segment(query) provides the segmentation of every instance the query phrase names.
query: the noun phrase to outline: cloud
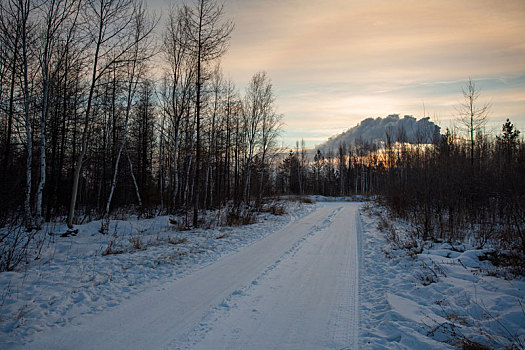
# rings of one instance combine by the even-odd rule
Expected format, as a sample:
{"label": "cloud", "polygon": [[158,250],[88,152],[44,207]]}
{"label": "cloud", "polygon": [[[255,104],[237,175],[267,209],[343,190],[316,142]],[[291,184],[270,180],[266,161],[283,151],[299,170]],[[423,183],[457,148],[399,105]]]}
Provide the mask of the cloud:
{"label": "cloud", "polygon": [[286,1],[279,2],[260,2],[256,5],[249,1],[247,7],[237,6],[237,30],[233,37],[231,61],[245,69],[249,69],[249,65],[259,63],[260,67],[284,76],[288,79],[302,81],[312,79],[330,82],[377,79],[386,80],[421,81],[468,75],[510,73],[525,69],[525,62],[521,59],[525,51],[520,33],[525,32],[524,7],[520,2],[446,1],[306,1]]}
{"label": "cloud", "polygon": [[524,102],[525,88],[525,39],[525,2],[521,0],[494,1],[490,0],[426,0],[351,0],[225,0],[226,15],[234,20],[236,27],[232,35],[229,53],[223,59],[223,68],[242,91],[253,74],[260,70],[266,70],[273,81],[280,113],[285,113],[285,141],[291,145],[303,134],[309,146],[313,146],[314,139],[330,136],[357,123],[365,118],[395,113],[423,116],[423,102],[428,114],[446,124],[455,118],[454,105],[460,102],[462,86],[470,76],[482,89],[482,97],[492,101],[494,107],[489,122],[498,123],[508,117],[520,128],[525,128]]}

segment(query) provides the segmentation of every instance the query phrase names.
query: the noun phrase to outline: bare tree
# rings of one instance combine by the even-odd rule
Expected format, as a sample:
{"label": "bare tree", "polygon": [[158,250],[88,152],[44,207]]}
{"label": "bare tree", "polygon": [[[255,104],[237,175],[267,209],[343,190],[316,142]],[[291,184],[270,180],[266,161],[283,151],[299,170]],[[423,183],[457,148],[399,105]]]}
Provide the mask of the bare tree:
{"label": "bare tree", "polygon": [[201,113],[201,103],[203,79],[203,69],[206,64],[221,57],[226,51],[228,47],[229,38],[234,26],[232,22],[224,19],[224,6],[219,4],[214,0],[194,0],[192,6],[185,6],[186,19],[185,28],[188,41],[188,47],[195,58],[196,66],[196,101],[195,106],[196,118],[196,148],[195,169],[193,199],[193,225],[197,226],[198,220],[200,181],[200,165],[201,149],[200,145]]}
{"label": "bare tree", "polygon": [[180,134],[180,125],[183,117],[188,108],[192,94],[192,84],[195,73],[195,68],[193,65],[191,51],[189,47],[189,38],[186,32],[186,18],[188,15],[188,8],[184,6],[175,9],[171,9],[169,14],[168,25],[164,34],[163,48],[163,52],[169,66],[169,74],[166,78],[167,85],[163,95],[163,110],[169,116],[171,123],[173,144],[172,148],[173,152],[173,178],[172,201],[173,209],[177,207],[179,184],[178,153]]}
{"label": "bare tree", "polygon": [[343,142],[339,144],[338,151],[338,159],[340,187],[339,195],[344,197],[345,193],[345,186],[346,164],[345,160],[346,156],[346,144]]}
{"label": "bare tree", "polygon": [[[51,81],[55,79],[67,52],[75,30],[77,26],[77,20],[80,12],[81,0],[52,0],[43,3],[40,9],[44,15],[42,39],[43,43],[42,51],[39,56],[42,79],[42,100],[40,124],[40,179],[37,190],[37,195],[35,219],[36,228],[40,228],[43,222],[42,211],[42,196],[46,178],[46,126],[49,102],[49,94]],[[51,61],[54,54],[57,56],[55,66],[51,67]],[[64,39],[60,46],[59,39]],[[58,50],[62,51],[57,53]]]}
{"label": "bare tree", "polygon": [[225,150],[224,155],[225,174],[224,179],[225,187],[224,191],[226,198],[230,198],[230,195],[233,195],[234,199],[238,199],[236,195],[237,191],[239,168],[238,160],[239,146],[239,135],[240,116],[242,108],[242,104],[239,97],[234,84],[231,80],[225,82],[224,91],[224,109],[223,113],[224,119],[223,121],[226,132],[224,146]]}
{"label": "bare tree", "polygon": [[24,118],[24,125],[25,127],[27,155],[26,160],[26,181],[24,207],[25,217],[25,225],[28,230],[33,229],[33,217],[31,207],[32,164],[32,152],[33,145],[30,114],[30,99],[31,99],[29,87],[29,70],[30,60],[31,34],[30,13],[33,9],[30,0],[12,0],[8,2],[12,17],[15,19],[14,23],[17,27],[16,32],[20,32],[21,57],[22,87]]}
{"label": "bare tree", "polygon": [[213,205],[213,182],[214,184],[212,159],[215,153],[216,133],[216,123],[219,110],[221,95],[223,88],[223,77],[220,65],[219,64],[213,69],[211,81],[211,88],[213,95],[213,102],[211,108],[211,126],[209,136],[209,142],[208,157],[206,166],[205,181],[205,189],[204,204],[209,203],[209,206]]}
{"label": "bare tree", "polygon": [[87,152],[90,123],[92,116],[92,104],[97,83],[107,70],[115,64],[119,65],[126,62],[126,55],[136,47],[136,41],[144,41],[149,35],[148,31],[136,39],[132,25],[138,9],[138,0],[95,0],[88,3],[85,15],[90,36],[92,40],[93,49],[89,88],[84,116],[82,135],[81,148],[76,161],[73,177],[73,181],[67,223],[70,230],[72,229],[81,169],[84,158]]}
{"label": "bare tree", "polygon": [[[109,217],[110,207],[116,185],[121,155],[126,146],[129,122],[132,105],[139,81],[142,74],[143,64],[151,55],[154,51],[150,44],[146,39],[151,33],[156,23],[155,19],[147,18],[146,9],[142,3],[138,3],[136,9],[132,24],[134,32],[132,39],[134,47],[124,57],[128,63],[126,70],[126,80],[128,85],[126,94],[125,115],[124,128],[122,138],[114,166],[113,177],[111,184],[110,192],[107,200],[100,231],[102,233],[106,233],[109,226]],[[134,177],[133,171],[131,171],[138,201],[140,206],[142,205],[138,187]],[[130,164],[130,169],[132,169],[131,161],[130,162],[128,153],[128,160]]]}
{"label": "bare tree", "polygon": [[470,151],[471,165],[474,161],[475,139],[476,133],[480,131],[486,123],[487,118],[490,108],[490,103],[485,103],[480,106],[478,104],[478,100],[480,95],[480,91],[476,86],[474,81],[469,78],[468,82],[463,89],[463,93],[464,101],[457,108],[460,123],[465,127],[469,136],[470,146]]}
{"label": "bare tree", "polygon": [[[269,78],[267,78],[267,87],[264,91],[265,96],[263,100],[264,101],[262,118],[259,143],[261,164],[262,166],[259,185],[259,204],[262,200],[263,194],[263,185],[265,178],[266,169],[268,168],[267,162],[276,147],[276,140],[280,133],[281,129],[283,116],[275,111],[275,97],[273,94],[273,90],[271,82]],[[301,157],[305,157],[305,153],[301,153]]]}
{"label": "bare tree", "polygon": [[252,78],[246,90],[243,105],[244,122],[247,135],[247,151],[246,164],[245,179],[243,199],[245,203],[249,203],[252,163],[253,159],[263,116],[266,111],[268,99],[273,99],[271,92],[271,85],[268,80],[265,72],[257,72]]}
{"label": "bare tree", "polygon": [[0,1],[0,28],[2,49],[2,62],[6,69],[10,69],[9,94],[9,98],[7,110],[7,124],[5,138],[5,145],[3,159],[3,174],[5,175],[10,164],[12,145],[11,141],[13,132],[14,117],[15,109],[15,90],[19,69],[19,63],[21,32],[22,27],[20,24],[20,12],[18,9],[18,2],[14,0],[12,1]]}

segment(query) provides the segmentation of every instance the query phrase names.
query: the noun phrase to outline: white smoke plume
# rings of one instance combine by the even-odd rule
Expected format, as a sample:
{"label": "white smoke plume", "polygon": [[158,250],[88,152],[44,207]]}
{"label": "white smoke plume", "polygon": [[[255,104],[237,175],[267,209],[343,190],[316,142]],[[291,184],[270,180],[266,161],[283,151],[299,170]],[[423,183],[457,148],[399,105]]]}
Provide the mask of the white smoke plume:
{"label": "white smoke plume", "polygon": [[418,120],[412,116],[406,115],[402,118],[397,114],[393,114],[383,118],[368,118],[362,121],[356,126],[338,135],[331,137],[324,143],[316,147],[324,153],[330,149],[334,151],[338,148],[340,144],[351,145],[355,144],[356,140],[372,143],[380,146],[386,141],[388,136],[391,142],[406,142],[414,144],[425,144],[432,143],[440,134],[440,127],[435,124],[427,117]]}

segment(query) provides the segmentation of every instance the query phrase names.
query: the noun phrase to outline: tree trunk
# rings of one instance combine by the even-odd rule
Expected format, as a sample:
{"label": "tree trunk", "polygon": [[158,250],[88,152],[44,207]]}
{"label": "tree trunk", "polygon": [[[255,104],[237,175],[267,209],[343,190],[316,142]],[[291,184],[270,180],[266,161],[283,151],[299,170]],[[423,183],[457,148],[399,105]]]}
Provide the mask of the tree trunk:
{"label": "tree trunk", "polygon": [[22,49],[23,71],[24,106],[25,118],[25,127],[27,143],[26,177],[26,189],[24,206],[25,212],[25,225],[28,230],[32,229],[33,224],[33,220],[30,203],[31,199],[32,171],[32,138],[29,105],[28,59],[27,58],[27,23],[30,6],[30,1],[28,0],[26,4],[21,4],[22,18]]}
{"label": "tree trunk", "polygon": [[40,136],[41,140],[40,147],[40,180],[37,189],[36,216],[36,224],[37,230],[41,228],[43,222],[42,211],[42,201],[43,191],[46,180],[46,137],[45,133],[48,105],[49,89],[48,56],[48,43],[46,43],[44,51],[43,68],[43,96],[40,126]]}
{"label": "tree trunk", "polygon": [[204,5],[202,0],[201,0],[199,7],[200,12],[199,16],[198,39],[197,61],[196,104],[196,148],[195,171],[194,183],[193,204],[193,226],[197,228],[198,224],[199,198],[200,184],[200,123],[201,101],[201,71],[202,37],[203,15]]}
{"label": "tree trunk", "polygon": [[[106,231],[109,227],[105,226],[105,222],[106,222],[109,216],[109,212],[112,199],[116,185],[119,167],[120,160],[122,151],[125,146],[127,137],[127,133],[132,102],[135,86],[136,88],[137,81],[135,81],[135,71],[137,62],[138,46],[135,51],[135,55],[134,59],[132,63],[131,73],[129,77],[128,92],[126,107],[124,128],[121,143],[115,162],[113,176],[110,191],[106,205],[104,214],[102,222],[101,233],[106,233]],[[137,190],[139,205],[142,207],[140,197]],[[113,103],[115,99],[115,95],[113,95]],[[132,171],[131,173],[133,177],[134,176]],[[115,128],[115,124],[113,127]],[[131,168],[131,161],[130,166]]]}
{"label": "tree trunk", "polygon": [[139,190],[136,179],[134,175],[133,168],[130,156],[126,146],[124,145],[130,169],[130,172],[133,182],[138,203],[139,207],[143,208],[142,207],[142,202]]}
{"label": "tree trunk", "polygon": [[14,95],[15,91],[16,75],[17,70],[18,50],[19,34],[19,30],[17,29],[14,43],[14,47],[12,67],[11,75],[10,88],[9,104],[8,121],[5,150],[4,161],[4,174],[7,174],[7,170],[9,166],[10,161],[11,145],[12,129],[14,113],[14,101],[15,97]]}
{"label": "tree trunk", "polygon": [[84,123],[82,135],[81,151],[80,152],[77,159],[74,171],[72,188],[71,199],[67,221],[67,225],[70,230],[73,229],[73,224],[80,176],[83,160],[86,154],[89,128],[89,121],[92,105],[92,101],[97,80],[97,72],[100,47],[102,43],[102,39],[104,24],[101,20],[98,30],[98,38],[97,40],[92,69],[92,74],[90,87],[87,102],[87,106],[84,118]]}

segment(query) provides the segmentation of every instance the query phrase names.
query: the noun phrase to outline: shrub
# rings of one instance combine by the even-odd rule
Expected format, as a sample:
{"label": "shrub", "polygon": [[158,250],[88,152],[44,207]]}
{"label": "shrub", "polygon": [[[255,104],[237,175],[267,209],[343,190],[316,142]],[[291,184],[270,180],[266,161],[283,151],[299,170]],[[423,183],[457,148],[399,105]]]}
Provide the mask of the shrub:
{"label": "shrub", "polygon": [[[13,271],[20,263],[29,261],[29,259],[38,257],[38,253],[43,243],[43,240],[37,241],[35,237],[39,231],[34,230],[28,231],[23,228],[16,216],[8,226],[0,230],[0,272],[5,271]],[[30,256],[32,251],[37,252],[35,257]]]}
{"label": "shrub", "polygon": [[252,208],[246,207],[233,206],[227,209],[223,218],[221,221],[224,226],[240,226],[252,224],[256,223],[256,212]]}
{"label": "shrub", "polygon": [[282,203],[273,202],[273,203],[263,206],[260,211],[265,213],[269,213],[273,215],[284,215],[286,212],[286,208],[284,204]]}

